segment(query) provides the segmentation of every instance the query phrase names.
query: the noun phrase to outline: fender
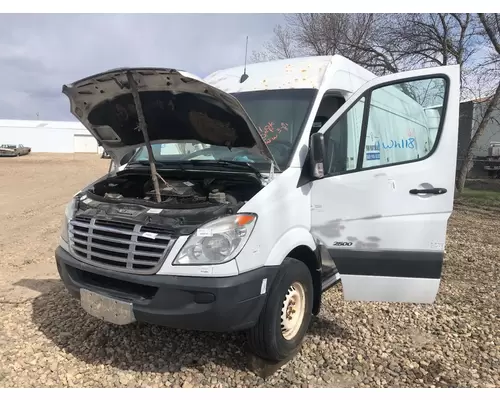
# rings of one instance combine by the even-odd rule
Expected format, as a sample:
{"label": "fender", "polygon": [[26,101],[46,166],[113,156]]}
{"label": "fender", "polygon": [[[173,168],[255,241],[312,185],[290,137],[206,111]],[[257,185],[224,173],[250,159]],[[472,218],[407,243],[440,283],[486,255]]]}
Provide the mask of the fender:
{"label": "fender", "polygon": [[304,245],[310,248],[314,253],[316,250],[316,244],[309,230],[304,227],[293,227],[280,237],[280,239],[275,244],[267,259],[265,265],[271,266],[274,265],[281,265],[285,258],[291,251],[300,246]]}
{"label": "fender", "polygon": [[[289,230],[277,241],[267,259],[265,265],[281,265],[289,254],[300,247],[306,247],[310,249],[314,255],[315,263],[317,266],[315,270],[311,270],[313,277],[314,292],[313,313],[314,315],[318,315],[320,307],[322,290],[321,289],[321,260],[320,249],[316,244],[309,230],[302,226],[298,226]],[[309,261],[309,267],[311,268]]]}

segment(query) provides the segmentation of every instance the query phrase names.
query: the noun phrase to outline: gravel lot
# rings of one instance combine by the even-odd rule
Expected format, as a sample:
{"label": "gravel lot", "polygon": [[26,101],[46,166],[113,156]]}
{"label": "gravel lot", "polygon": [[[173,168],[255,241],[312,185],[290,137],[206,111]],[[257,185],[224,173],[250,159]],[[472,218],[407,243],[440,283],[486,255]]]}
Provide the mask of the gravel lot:
{"label": "gravel lot", "polygon": [[494,233],[500,221],[500,210],[457,205],[450,225],[444,274],[437,303],[432,306],[349,303],[343,301],[339,286],[326,294],[322,312],[314,321],[301,353],[271,378],[263,380],[247,369],[243,335],[214,334],[180,331],[145,325],[115,327],[87,316],[66,292],[57,276],[53,254],[56,245],[65,204],[82,186],[106,172],[109,163],[95,155],[31,155],[25,157],[0,160],[0,249],[2,256],[0,264],[0,387],[211,387],[373,387],[500,387],[500,353],[498,292],[500,256],[500,234]]}

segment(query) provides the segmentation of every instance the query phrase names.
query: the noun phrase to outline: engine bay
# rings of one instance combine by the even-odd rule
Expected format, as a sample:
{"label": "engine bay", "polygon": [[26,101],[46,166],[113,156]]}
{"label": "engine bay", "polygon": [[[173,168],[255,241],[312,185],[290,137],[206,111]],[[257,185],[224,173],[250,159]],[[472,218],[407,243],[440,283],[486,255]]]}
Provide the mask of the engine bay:
{"label": "engine bay", "polygon": [[188,209],[210,207],[216,204],[225,204],[233,206],[242,205],[253,196],[262,188],[262,184],[254,179],[240,176],[230,178],[222,177],[191,177],[185,180],[181,177],[159,176],[158,179],[161,202],[157,202],[155,198],[155,192],[151,175],[131,172],[118,175],[109,177],[96,183],[90,192],[100,198],[114,202],[128,202],[152,206],[153,202],[155,207],[169,209]]}
{"label": "engine bay", "polygon": [[209,220],[237,213],[239,209],[263,187],[262,181],[245,174],[223,174],[205,173],[195,174],[178,171],[162,171],[159,180],[161,202],[156,201],[151,175],[146,172],[125,170],[99,180],[78,196],[77,208],[75,218],[95,218],[139,224],[167,231],[174,237],[180,235],[189,235]]}

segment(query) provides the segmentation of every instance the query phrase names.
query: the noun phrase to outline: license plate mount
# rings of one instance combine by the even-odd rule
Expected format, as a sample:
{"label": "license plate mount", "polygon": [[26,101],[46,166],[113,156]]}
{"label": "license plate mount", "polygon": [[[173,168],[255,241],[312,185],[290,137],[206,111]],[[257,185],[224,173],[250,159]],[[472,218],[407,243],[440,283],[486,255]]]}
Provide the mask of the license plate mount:
{"label": "license plate mount", "polygon": [[104,321],[118,325],[126,325],[136,321],[133,311],[133,307],[132,303],[115,299],[81,288],[80,291],[80,302],[83,309],[89,314]]}

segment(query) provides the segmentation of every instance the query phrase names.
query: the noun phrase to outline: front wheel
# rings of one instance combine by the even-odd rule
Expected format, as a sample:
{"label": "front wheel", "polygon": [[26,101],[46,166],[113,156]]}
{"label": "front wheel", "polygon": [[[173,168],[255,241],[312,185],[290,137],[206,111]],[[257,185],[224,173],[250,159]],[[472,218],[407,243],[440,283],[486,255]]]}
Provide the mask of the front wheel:
{"label": "front wheel", "polygon": [[306,334],[311,320],[313,303],[313,283],[310,271],[304,263],[295,259],[286,258],[267,296],[266,302],[256,325],[248,331],[247,336],[250,349],[259,357],[275,362],[282,361],[298,350]]}

